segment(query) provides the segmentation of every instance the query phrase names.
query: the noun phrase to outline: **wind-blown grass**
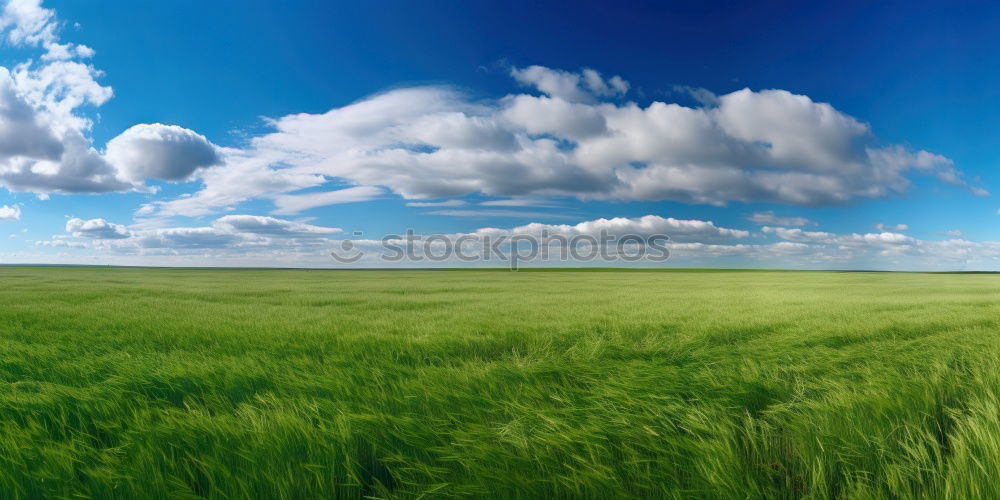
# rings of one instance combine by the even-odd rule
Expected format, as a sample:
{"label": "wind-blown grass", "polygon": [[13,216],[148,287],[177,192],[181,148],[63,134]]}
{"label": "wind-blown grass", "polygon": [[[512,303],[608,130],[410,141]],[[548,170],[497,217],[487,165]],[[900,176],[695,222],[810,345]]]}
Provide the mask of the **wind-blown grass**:
{"label": "wind-blown grass", "polygon": [[667,271],[301,271],[0,268],[0,489],[5,497],[183,497],[241,498],[469,496],[486,497],[937,497],[1000,497],[1000,321],[1000,275]]}

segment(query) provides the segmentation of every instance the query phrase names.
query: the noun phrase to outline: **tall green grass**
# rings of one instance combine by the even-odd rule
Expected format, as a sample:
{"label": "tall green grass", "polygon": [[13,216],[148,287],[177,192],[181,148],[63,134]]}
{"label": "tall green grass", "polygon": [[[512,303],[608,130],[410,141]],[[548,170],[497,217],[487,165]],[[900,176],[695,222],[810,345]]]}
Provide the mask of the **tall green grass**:
{"label": "tall green grass", "polygon": [[966,275],[773,272],[296,271],[0,268],[0,497],[67,498],[529,497],[882,498],[929,496],[945,498],[998,497],[1000,462],[1000,275]]}

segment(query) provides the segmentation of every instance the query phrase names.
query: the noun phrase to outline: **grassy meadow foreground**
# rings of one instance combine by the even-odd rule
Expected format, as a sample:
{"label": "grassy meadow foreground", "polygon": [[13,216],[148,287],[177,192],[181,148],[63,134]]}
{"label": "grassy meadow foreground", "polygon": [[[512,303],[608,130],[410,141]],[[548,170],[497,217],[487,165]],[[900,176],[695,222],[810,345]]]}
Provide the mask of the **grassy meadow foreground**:
{"label": "grassy meadow foreground", "polygon": [[413,497],[417,496],[560,497],[991,497],[1000,492],[1000,275],[684,271],[343,271],[89,269],[83,268],[0,268],[0,490],[4,498],[180,498]]}

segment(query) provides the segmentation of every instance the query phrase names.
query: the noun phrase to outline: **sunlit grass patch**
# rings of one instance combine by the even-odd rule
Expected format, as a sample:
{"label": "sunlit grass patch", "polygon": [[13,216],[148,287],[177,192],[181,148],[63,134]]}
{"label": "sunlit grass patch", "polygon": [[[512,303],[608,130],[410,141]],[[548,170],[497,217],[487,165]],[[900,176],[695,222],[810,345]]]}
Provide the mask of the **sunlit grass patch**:
{"label": "sunlit grass patch", "polygon": [[413,496],[560,497],[985,497],[1000,494],[992,476],[1000,461],[1000,276],[980,275],[768,272],[576,271],[294,271],[0,268],[0,490],[10,497],[409,497]]}

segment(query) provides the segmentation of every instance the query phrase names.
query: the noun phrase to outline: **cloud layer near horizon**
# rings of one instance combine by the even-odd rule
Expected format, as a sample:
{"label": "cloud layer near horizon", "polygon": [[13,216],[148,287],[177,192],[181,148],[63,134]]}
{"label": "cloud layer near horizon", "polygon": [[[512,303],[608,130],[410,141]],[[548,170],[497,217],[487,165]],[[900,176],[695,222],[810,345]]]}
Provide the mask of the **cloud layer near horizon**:
{"label": "cloud layer near horizon", "polygon": [[[1000,242],[976,242],[955,238],[940,241],[919,239],[899,232],[848,233],[843,234],[764,225],[760,233],[721,227],[708,220],[688,220],[649,215],[635,218],[596,219],[575,224],[553,224],[533,223],[510,228],[485,227],[471,232],[446,235],[453,243],[463,237],[472,237],[472,245],[464,250],[475,255],[490,254],[475,246],[484,242],[484,238],[531,236],[537,241],[557,242],[556,237],[572,238],[578,236],[670,235],[668,247],[676,264],[708,264],[722,262],[727,258],[741,258],[760,266],[841,268],[877,262],[949,268],[957,264],[997,262],[1000,258]],[[353,248],[365,250],[367,256],[356,265],[375,267],[428,265],[426,260],[393,262],[380,259],[385,249],[381,241],[346,237],[341,229],[254,215],[228,215],[217,219],[208,226],[133,229],[101,219],[88,220],[72,219],[67,223],[66,234],[34,243],[40,247],[58,247],[98,251],[115,259],[174,258],[181,259],[206,258],[223,265],[244,263],[249,259],[267,259],[269,265],[312,265],[337,266],[336,262],[324,257],[329,249],[341,247],[344,241],[352,241]],[[589,261],[561,260],[552,252],[553,258],[527,263],[540,266],[587,265]],[[424,244],[431,235],[413,235],[418,256],[427,251]],[[504,259],[478,260],[483,265],[505,265]],[[469,263],[450,258],[437,265],[463,265]],[[397,235],[389,240],[398,245],[404,245],[408,237]],[[440,236],[430,252],[440,252]],[[587,249],[587,240],[580,240],[583,249]],[[509,251],[511,246],[505,244],[500,250]]]}

